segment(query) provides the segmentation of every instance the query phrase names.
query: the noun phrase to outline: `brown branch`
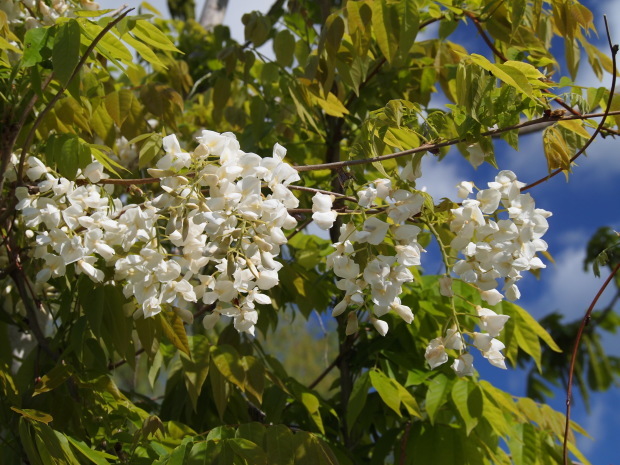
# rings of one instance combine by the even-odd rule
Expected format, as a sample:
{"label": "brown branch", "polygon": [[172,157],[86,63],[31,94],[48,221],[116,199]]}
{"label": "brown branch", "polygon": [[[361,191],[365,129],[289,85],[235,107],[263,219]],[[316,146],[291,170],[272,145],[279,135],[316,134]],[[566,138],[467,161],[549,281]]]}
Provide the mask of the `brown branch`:
{"label": "brown branch", "polygon": [[289,185],[288,188],[292,190],[307,191],[305,192],[320,193],[329,195],[333,195],[341,199],[350,201],[357,202],[357,199],[345,195],[341,193],[320,189],[313,188],[302,186]]}
{"label": "brown branch", "polygon": [[495,46],[486,32],[482,27],[480,19],[472,12],[464,11],[465,16],[469,17],[472,21],[482,39],[496,56],[503,61],[508,61],[508,58],[500,51]]}
{"label": "brown branch", "polygon": [[[6,171],[10,157],[20,132],[33,108],[38,99],[38,93],[34,91],[34,94],[21,111],[21,117],[15,126],[9,125],[10,129],[10,133],[6,141],[2,141],[2,149],[0,167],[0,196],[2,198],[5,179],[6,179],[4,175]],[[45,90],[53,78],[54,74],[52,71],[42,84],[41,93]]]}
{"label": "brown branch", "polygon": [[[328,169],[335,170],[347,166],[351,166],[371,163],[404,156],[426,151],[433,151],[445,147],[455,145],[467,140],[463,137],[435,143],[426,143],[415,148],[391,154],[370,158],[313,165],[297,166],[293,167],[300,172],[322,170]],[[608,112],[556,117],[552,116],[545,116],[532,120],[521,122],[514,125],[488,131],[481,133],[481,136],[493,136],[517,129],[552,121],[583,120],[614,115],[620,115],[620,111],[610,111]]]}
{"label": "brown branch", "polygon": [[572,387],[577,355],[581,339],[585,328],[590,321],[593,310],[598,300],[614,277],[620,269],[620,262],[614,268],[595,296],[585,314],[579,327],[573,348],[569,370],[569,376],[567,385],[566,408],[566,414],[563,447],[563,461],[564,465],[568,465],[568,437],[570,430],[570,420],[572,401]]}
{"label": "brown branch", "polygon": [[55,104],[63,95],[73,80],[77,75],[96,46],[111,29],[134,9],[131,8],[121,14],[104,27],[91,43],[77,64],[70,76],[65,85],[61,86],[59,90],[36,118],[33,125],[26,138],[20,158],[17,174],[17,180],[18,184],[22,182],[24,165],[26,156],[34,139],[38,127],[47,113],[52,109]]}
{"label": "brown branch", "polygon": [[401,440],[400,449],[400,454],[399,465],[405,465],[406,463],[406,448],[410,432],[411,426],[411,421],[407,421],[405,428],[405,431]]}
{"label": "brown branch", "polygon": [[[618,45],[612,45],[611,38],[606,15],[604,15],[606,29],[612,60],[613,67],[612,72],[612,81],[607,104],[606,109],[600,122],[593,134],[579,151],[570,159],[569,166],[581,155],[582,155],[595,139],[601,131],[605,123],[607,117],[611,114],[610,110],[614,95],[616,83],[617,59]],[[524,187],[521,191],[524,191],[536,186],[552,178],[564,170],[560,168],[546,176]]]}
{"label": "brown branch", "polygon": [[289,241],[311,223],[313,222],[313,220],[311,216],[310,218],[308,218],[302,223],[295,228],[287,237],[287,241]]}
{"label": "brown branch", "polygon": [[344,355],[344,352],[341,352],[324,370],[313,382],[308,385],[308,389],[313,389],[336,367],[337,367],[341,360]]}
{"label": "brown branch", "polygon": [[5,243],[7,254],[12,260],[15,266],[9,273],[16,286],[17,290],[24,305],[28,322],[27,326],[32,333],[39,346],[45,351],[52,360],[56,361],[59,357],[52,349],[39,324],[37,313],[37,307],[42,307],[40,302],[36,298],[36,296],[24,272],[18,250],[13,249],[8,243]]}

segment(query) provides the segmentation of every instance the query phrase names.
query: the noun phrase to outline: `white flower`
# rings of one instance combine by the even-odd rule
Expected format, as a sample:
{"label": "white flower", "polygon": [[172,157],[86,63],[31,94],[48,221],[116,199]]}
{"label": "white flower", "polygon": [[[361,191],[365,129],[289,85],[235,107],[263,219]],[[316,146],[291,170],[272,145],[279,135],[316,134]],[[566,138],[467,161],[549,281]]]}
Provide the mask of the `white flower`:
{"label": "white flower", "polygon": [[444,347],[447,349],[462,350],[464,346],[461,334],[458,331],[456,327],[453,327],[446,330],[446,336],[444,339]]}
{"label": "white flower", "polygon": [[461,355],[456,359],[454,361],[451,367],[455,372],[459,376],[470,376],[474,375],[475,371],[473,365],[473,355],[466,353]]}
{"label": "white flower", "polygon": [[320,229],[327,230],[331,228],[338,217],[338,213],[331,211],[324,212],[316,212],[312,214],[312,218],[314,222]]}
{"label": "white flower", "polygon": [[357,203],[362,207],[367,208],[372,204],[377,197],[377,190],[371,187],[366,187],[368,188],[358,191],[359,202]]}
{"label": "white flower", "polygon": [[474,332],[473,335],[474,342],[474,346],[482,352],[485,352],[491,349],[492,342],[494,339],[490,334],[484,333]]}
{"label": "white flower", "polygon": [[491,337],[497,337],[510,317],[506,315],[499,315],[493,311],[489,309],[478,306],[476,306],[477,312],[480,318],[479,326],[487,332],[488,332]]}
{"label": "white flower", "polygon": [[500,341],[496,339],[492,339],[490,345],[486,351],[483,351],[483,356],[488,359],[491,364],[499,368],[506,369],[505,358],[503,354],[500,351],[505,348],[505,345]]}
{"label": "white flower", "polygon": [[495,289],[491,289],[491,290],[484,291],[480,293],[481,297],[483,300],[491,305],[495,305],[503,300],[503,297],[501,293]]}
{"label": "white flower", "polygon": [[212,311],[214,312],[209,313],[204,317],[203,322],[203,326],[208,330],[213,329],[217,323],[220,319],[220,313],[216,311]]}
{"label": "white flower", "polygon": [[408,324],[410,325],[414,318],[412,311],[407,305],[402,305],[399,298],[397,298],[390,304],[390,308],[396,312],[400,318]]}
{"label": "white flower", "polygon": [[425,358],[429,364],[432,369],[448,361],[448,356],[446,352],[444,347],[442,338],[436,338],[431,340],[425,351]]}
{"label": "white flower", "polygon": [[102,179],[104,175],[103,168],[104,168],[102,164],[98,162],[93,162],[85,167],[82,172],[85,177],[93,183],[97,183]]}
{"label": "white flower", "polygon": [[454,294],[452,288],[452,278],[448,276],[443,276],[439,278],[440,294],[443,296],[450,297],[454,296]]}
{"label": "white flower", "polygon": [[390,328],[386,322],[373,317],[371,317],[370,320],[372,324],[377,331],[381,336],[385,336]]}
{"label": "white flower", "polygon": [[467,149],[469,157],[469,161],[475,169],[483,163],[485,158],[485,154],[480,145],[481,144],[471,144]]}
{"label": "white flower", "polygon": [[387,233],[389,228],[389,224],[375,217],[371,217],[366,220],[363,225],[363,230],[356,233],[356,240],[359,242],[366,242],[373,245],[377,245],[383,242]]}
{"label": "white flower", "polygon": [[457,185],[458,191],[457,195],[458,197],[463,199],[467,198],[469,194],[473,193],[473,189],[474,183],[470,181],[462,181]]}
{"label": "white flower", "polygon": [[347,322],[345,330],[345,334],[348,336],[354,334],[358,331],[358,321],[357,314],[354,312],[350,312],[347,317]]}
{"label": "white flower", "polygon": [[377,193],[377,197],[381,199],[386,199],[391,193],[391,180],[385,178],[375,179],[374,183]]}

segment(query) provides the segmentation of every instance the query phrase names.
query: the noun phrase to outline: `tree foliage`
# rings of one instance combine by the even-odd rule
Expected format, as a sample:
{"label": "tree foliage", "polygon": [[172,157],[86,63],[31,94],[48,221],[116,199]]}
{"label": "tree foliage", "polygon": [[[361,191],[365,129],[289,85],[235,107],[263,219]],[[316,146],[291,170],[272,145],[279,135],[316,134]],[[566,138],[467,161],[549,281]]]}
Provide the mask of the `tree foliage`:
{"label": "tree foliage", "polygon": [[[237,43],[221,25],[208,33],[195,21],[164,20],[146,3],[136,11],[102,10],[89,1],[7,1],[0,3],[0,176],[1,285],[0,326],[0,455],[6,464],[381,464],[562,464],[566,417],[544,403],[549,383],[566,382],[566,352],[576,330],[551,317],[540,324],[516,302],[521,272],[539,273],[548,254],[543,239],[548,213],[535,207],[529,188],[504,170],[485,189],[466,181],[458,185],[462,203],[434,198],[416,188],[422,157],[444,159],[453,145],[475,167],[485,163],[501,169],[493,148],[500,137],[516,151],[525,128],[540,130],[550,177],[566,173],[596,135],[617,135],[614,89],[584,88],[574,82],[582,53],[598,77],[615,71],[615,47],[610,55],[588,42],[594,31],[592,12],[575,0],[496,1],[372,0],[276,2],[267,15],[256,11],[244,14],[245,43]],[[604,354],[598,334],[590,333],[577,366],[581,391],[609,388],[619,363]],[[471,363],[532,367],[528,397],[514,397],[480,378]],[[588,264],[617,266],[613,234],[601,232],[588,248]],[[449,39],[459,26],[482,36],[486,47],[473,51]],[[437,243],[445,269],[441,276],[424,270],[424,247]],[[575,434],[586,433],[571,421],[566,446],[579,462],[589,463],[576,447]],[[560,38],[564,42],[566,77],[550,46]],[[611,310],[594,315],[608,331],[618,324]],[[309,336],[305,320],[313,320],[327,340]],[[438,109],[432,98],[440,92],[450,103]],[[189,3],[174,2],[183,18]],[[327,232],[316,235],[308,225],[313,222]]]}

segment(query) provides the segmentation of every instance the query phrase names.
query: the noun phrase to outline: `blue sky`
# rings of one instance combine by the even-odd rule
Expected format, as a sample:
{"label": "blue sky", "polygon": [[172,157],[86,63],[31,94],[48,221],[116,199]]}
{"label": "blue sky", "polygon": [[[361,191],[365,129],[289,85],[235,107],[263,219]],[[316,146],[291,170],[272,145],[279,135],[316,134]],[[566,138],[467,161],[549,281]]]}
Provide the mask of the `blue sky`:
{"label": "blue sky", "polygon": [[[523,298],[518,302],[538,318],[558,309],[568,322],[581,317],[603,281],[584,271],[583,262],[587,241],[600,226],[610,226],[620,231],[620,210],[616,207],[620,195],[620,142],[609,138],[596,141],[587,152],[588,156],[579,159],[568,184],[562,174],[530,191],[538,207],[551,211],[550,228],[545,238],[549,244],[549,251],[555,259],[555,264],[549,264],[538,281],[531,276],[521,286]],[[620,417],[609,406],[620,405],[620,389],[616,387],[605,393],[591,395],[591,412],[586,413],[580,397],[575,398],[573,418],[587,428],[593,439],[580,439],[580,446],[593,464],[620,464],[615,435],[620,429]],[[495,176],[496,170],[487,166],[475,170],[454,150],[439,164],[427,156],[423,166],[423,177],[418,186],[426,185],[432,196],[455,198],[455,185],[462,180],[474,180],[478,186],[483,186]],[[500,143],[497,149],[497,160],[501,169],[512,169],[523,182],[533,182],[547,173],[540,134],[532,134],[521,139],[519,153]],[[581,1],[594,12],[596,26],[602,35],[594,42],[607,51],[602,15],[606,13],[610,22],[614,43],[620,43],[620,0],[597,1]],[[242,14],[251,10],[267,11],[273,0],[230,0],[225,22],[231,29],[232,35],[239,40],[243,40]],[[482,375],[500,387],[516,395],[524,395],[525,375],[517,370],[502,371],[478,362]],[[450,39],[464,45],[469,51],[491,56],[471,25],[459,27]],[[609,76],[600,84],[582,58],[582,68],[576,81],[580,85],[589,86],[610,85]],[[620,339],[610,336],[606,341],[606,350],[620,356]],[[560,392],[549,402],[555,409],[564,410],[565,393]],[[124,2],[132,6],[140,2],[112,0],[100,2],[105,8],[121,6]],[[167,15],[166,0],[152,0],[151,4]],[[560,57],[564,54],[560,43],[554,42],[553,52]],[[605,306],[611,297],[609,292],[601,299],[599,307]],[[439,95],[433,102],[437,107],[443,103]],[[199,14],[203,1],[197,0],[197,9]],[[565,68],[557,76],[567,74]],[[428,266],[429,271],[434,272],[434,267]]]}

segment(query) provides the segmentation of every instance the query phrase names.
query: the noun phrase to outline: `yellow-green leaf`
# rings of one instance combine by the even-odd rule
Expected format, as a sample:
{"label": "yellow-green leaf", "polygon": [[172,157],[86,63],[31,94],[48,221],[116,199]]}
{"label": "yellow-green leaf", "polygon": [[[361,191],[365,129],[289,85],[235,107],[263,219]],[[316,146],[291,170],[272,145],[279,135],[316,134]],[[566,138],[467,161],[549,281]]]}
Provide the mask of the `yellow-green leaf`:
{"label": "yellow-green leaf", "polygon": [[52,416],[46,413],[31,409],[19,409],[15,407],[11,407],[11,411],[12,410],[26,418],[37,421],[46,424],[54,420]]}
{"label": "yellow-green leaf", "polygon": [[334,94],[330,92],[327,97],[327,99],[324,99],[317,96],[313,96],[315,100],[328,115],[336,117],[342,117],[346,114],[349,114],[349,112],[343,104]]}
{"label": "yellow-green leaf", "polygon": [[543,145],[549,172],[559,169],[566,170],[570,170],[571,160],[570,150],[560,131],[554,125],[545,129],[543,133]]}
{"label": "yellow-green leaf", "polygon": [[183,53],[177,49],[169,38],[156,26],[150,22],[145,20],[137,20],[134,27],[131,31],[137,38],[147,44],[155,47],[159,49],[164,50],[181,53]]}
{"label": "yellow-green leaf", "polygon": [[401,403],[399,391],[393,380],[387,377],[384,373],[377,370],[371,370],[369,374],[372,385],[376,390],[384,403],[400,417],[402,417],[400,410],[400,403]]}
{"label": "yellow-green leaf", "polygon": [[158,314],[158,320],[160,323],[165,335],[176,348],[189,356],[190,354],[190,350],[186,332],[183,322],[174,312],[168,312],[165,316],[162,312]]}
{"label": "yellow-green leaf", "polygon": [[582,120],[565,120],[563,121],[559,121],[557,124],[573,132],[586,139],[590,139],[590,135],[585,128]]}
{"label": "yellow-green leaf", "polygon": [[398,18],[394,9],[386,0],[375,0],[372,4],[372,23],[378,45],[382,53],[390,64],[396,56],[399,41],[397,32],[399,28]]}

